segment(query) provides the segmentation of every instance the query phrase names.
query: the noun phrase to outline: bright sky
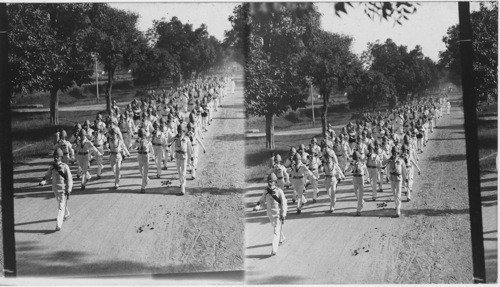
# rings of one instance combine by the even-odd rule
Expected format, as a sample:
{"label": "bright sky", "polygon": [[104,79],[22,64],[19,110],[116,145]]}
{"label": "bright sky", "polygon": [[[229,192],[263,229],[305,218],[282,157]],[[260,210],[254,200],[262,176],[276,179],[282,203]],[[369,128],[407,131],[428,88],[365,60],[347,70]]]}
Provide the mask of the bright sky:
{"label": "bright sky", "polygon": [[[390,37],[397,45],[407,45],[410,51],[417,45],[421,45],[424,54],[437,62],[439,51],[446,50],[442,38],[446,33],[448,27],[458,23],[458,2],[421,2],[415,14],[409,16],[409,20],[403,22],[401,26],[394,26],[393,21],[370,20],[363,12],[363,6],[354,2],[354,7],[347,7],[348,14],[342,14],[340,18],[334,15],[333,3],[318,3],[319,12],[323,14],[322,25],[325,30],[350,35],[354,37],[353,52],[360,55],[366,48],[368,42],[373,42],[377,40],[383,42]],[[220,40],[224,39],[224,31],[231,28],[228,18],[239,3],[111,3],[111,7],[132,11],[140,15],[138,27],[142,32],[152,27],[153,20],[158,20],[164,17],[169,20],[175,15],[184,23],[192,23],[195,29],[205,22],[209,33]],[[471,5],[472,10],[477,9],[477,2]]]}

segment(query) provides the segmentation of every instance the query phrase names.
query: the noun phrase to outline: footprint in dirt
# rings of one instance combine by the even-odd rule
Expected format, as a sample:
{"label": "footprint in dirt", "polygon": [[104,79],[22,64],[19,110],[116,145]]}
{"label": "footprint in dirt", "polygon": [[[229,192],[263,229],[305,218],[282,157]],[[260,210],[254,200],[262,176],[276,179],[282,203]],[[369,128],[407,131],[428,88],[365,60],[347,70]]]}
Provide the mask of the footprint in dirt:
{"label": "footprint in dirt", "polygon": [[161,181],[162,186],[167,186],[172,184],[173,183],[169,180],[165,180],[167,181]]}
{"label": "footprint in dirt", "polygon": [[377,206],[377,208],[382,208],[387,207],[387,203],[383,202],[382,203],[378,203]]}

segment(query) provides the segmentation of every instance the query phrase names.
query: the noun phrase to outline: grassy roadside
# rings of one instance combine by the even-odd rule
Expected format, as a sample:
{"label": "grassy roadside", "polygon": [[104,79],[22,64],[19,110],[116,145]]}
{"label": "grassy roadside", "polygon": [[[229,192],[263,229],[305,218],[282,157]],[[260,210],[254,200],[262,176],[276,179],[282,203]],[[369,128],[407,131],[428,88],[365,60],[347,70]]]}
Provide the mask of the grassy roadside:
{"label": "grassy roadside", "polygon": [[[12,114],[12,140],[14,165],[20,164],[34,158],[47,157],[53,147],[53,138],[57,128],[49,125],[49,113],[22,113],[22,114]],[[98,112],[95,111],[80,111],[76,112],[60,112],[60,126],[68,132],[68,136],[71,133],[76,122],[82,122],[86,119],[93,120]]]}
{"label": "grassy roadside", "polygon": [[[263,180],[268,168],[268,161],[271,157],[271,150],[265,150],[265,137],[247,138],[245,144],[246,181],[249,182],[257,182]],[[275,132],[282,131],[289,131],[313,128],[312,121],[312,112],[310,106],[306,108],[288,112],[283,116],[275,118]],[[297,146],[302,143],[306,145],[310,143],[311,138],[314,136],[320,137],[321,135],[304,134],[300,135],[275,135],[275,148],[273,152],[280,154],[284,160],[291,146]],[[349,121],[353,120],[356,111],[350,111],[341,106],[334,106],[329,108],[328,115],[328,122],[334,125],[345,124]],[[265,132],[265,117],[249,117],[246,121],[246,129],[259,129],[260,132]],[[316,127],[321,127],[320,106],[315,108]]]}
{"label": "grassy roadside", "polygon": [[478,134],[479,148],[480,168],[481,172],[490,171],[496,172],[496,160],[497,156],[493,154],[498,152],[498,120],[491,117],[496,118],[498,114],[497,111],[498,107],[497,103],[487,106],[483,106],[481,110],[478,114]]}

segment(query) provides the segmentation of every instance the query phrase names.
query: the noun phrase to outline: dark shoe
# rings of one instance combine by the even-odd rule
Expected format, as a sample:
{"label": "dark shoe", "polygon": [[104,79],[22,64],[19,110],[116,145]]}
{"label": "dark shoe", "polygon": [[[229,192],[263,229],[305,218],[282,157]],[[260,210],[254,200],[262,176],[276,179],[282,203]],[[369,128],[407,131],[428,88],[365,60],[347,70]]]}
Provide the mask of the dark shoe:
{"label": "dark shoe", "polygon": [[361,216],[361,212],[357,211],[359,212],[356,212],[356,216]]}
{"label": "dark shoe", "polygon": [[299,209],[297,209],[297,214],[300,215],[301,214],[301,210]]}
{"label": "dark shoe", "polygon": [[56,226],[55,231],[60,231],[62,229],[60,227]]}
{"label": "dark shoe", "polygon": [[313,199],[312,204],[313,202],[313,204],[317,202],[316,199]]}
{"label": "dark shoe", "polygon": [[275,256],[276,254],[276,252],[272,251],[271,254],[271,256]]}
{"label": "dark shoe", "polygon": [[86,186],[85,188],[85,185],[82,185],[81,188],[81,190],[85,190]]}
{"label": "dark shoe", "polygon": [[379,189],[378,192],[383,192],[383,189]]}
{"label": "dark shoe", "polygon": [[296,199],[292,199],[292,204],[295,204],[296,203]]}
{"label": "dark shoe", "polygon": [[144,194],[145,193],[146,193],[145,189],[141,189],[140,193]]}
{"label": "dark shoe", "polygon": [[102,178],[101,177],[100,175],[97,175],[97,178],[98,180]]}
{"label": "dark shoe", "polygon": [[160,179],[160,175],[158,173],[157,175],[157,179]]}

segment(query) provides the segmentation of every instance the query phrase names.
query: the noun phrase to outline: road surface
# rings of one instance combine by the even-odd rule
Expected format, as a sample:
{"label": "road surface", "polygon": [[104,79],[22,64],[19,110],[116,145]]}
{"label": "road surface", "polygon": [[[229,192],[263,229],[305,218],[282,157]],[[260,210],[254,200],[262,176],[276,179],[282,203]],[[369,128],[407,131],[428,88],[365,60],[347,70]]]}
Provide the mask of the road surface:
{"label": "road surface", "polygon": [[402,218],[394,218],[394,203],[389,184],[384,184],[384,192],[379,194],[376,202],[371,201],[371,194],[365,186],[365,202],[361,217],[356,217],[356,200],[353,193],[350,174],[338,187],[336,209],[333,214],[327,212],[330,202],[321,179],[319,198],[317,204],[311,204],[311,189],[306,196],[309,200],[300,215],[296,215],[296,206],[291,204],[292,190],[285,191],[289,204],[288,215],[284,225],[284,232],[287,240],[275,256],[271,257],[272,228],[264,211],[252,212],[251,209],[262,193],[266,183],[249,183],[245,199],[247,215],[246,224],[245,277],[250,284],[337,284],[348,283],[355,284],[368,283],[375,284],[398,283],[472,283],[472,262],[464,132],[462,108],[454,105],[451,114],[444,117],[438,125],[418,163],[422,171],[422,176],[415,175],[414,195],[410,203],[403,194]]}
{"label": "road surface", "polygon": [[[150,180],[146,194],[140,194],[140,178],[135,151],[124,161],[119,191],[113,189],[114,179],[108,163],[108,153],[105,154],[105,169],[101,180],[95,180],[96,166],[92,165],[90,172],[95,177],[88,183],[86,191],[81,191],[79,182],[75,180],[73,192],[69,200],[70,219],[64,223],[61,231],[54,233],[57,204],[50,186],[38,187],[38,182],[48,167],[51,157],[28,162],[15,169],[15,229],[18,276],[96,277],[147,275],[173,273],[219,271],[236,272],[237,276],[227,276],[235,282],[241,282],[243,265],[244,213],[242,189],[244,185],[244,128],[243,83],[238,81],[235,95],[223,99],[224,108],[218,111],[203,141],[207,149],[206,155],[201,150],[197,178],[188,181],[186,196],[178,196],[179,184],[175,170],[175,162],[170,162],[161,179],[156,179],[156,167],[150,161],[149,174]],[[70,167],[75,177],[76,165]]]}

